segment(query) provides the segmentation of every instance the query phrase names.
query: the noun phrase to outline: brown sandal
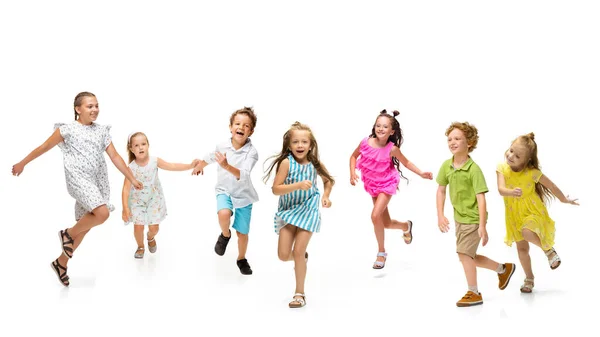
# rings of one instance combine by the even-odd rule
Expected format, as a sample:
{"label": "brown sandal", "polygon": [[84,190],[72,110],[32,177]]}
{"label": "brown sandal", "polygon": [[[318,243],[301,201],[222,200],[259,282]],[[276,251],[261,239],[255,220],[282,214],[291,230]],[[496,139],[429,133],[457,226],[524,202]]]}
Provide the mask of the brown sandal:
{"label": "brown sandal", "polygon": [[[68,234],[67,229],[63,230],[59,230],[59,236],[61,243],[61,247],[63,252],[68,258],[72,258],[74,249],[73,251],[73,244],[74,242],[71,236]],[[66,238],[67,240],[64,239]]]}
{"label": "brown sandal", "polygon": [[408,230],[404,232],[403,237],[404,241],[406,244],[410,244],[411,243],[413,239],[412,230],[413,224],[411,220],[407,220],[408,226]]}
{"label": "brown sandal", "polygon": [[[59,263],[58,259],[57,259],[51,263],[51,267],[55,272],[60,281],[63,285],[68,287],[70,283],[69,282],[69,277],[66,272],[67,272],[67,268],[63,266]],[[62,274],[61,270],[63,270]]]}

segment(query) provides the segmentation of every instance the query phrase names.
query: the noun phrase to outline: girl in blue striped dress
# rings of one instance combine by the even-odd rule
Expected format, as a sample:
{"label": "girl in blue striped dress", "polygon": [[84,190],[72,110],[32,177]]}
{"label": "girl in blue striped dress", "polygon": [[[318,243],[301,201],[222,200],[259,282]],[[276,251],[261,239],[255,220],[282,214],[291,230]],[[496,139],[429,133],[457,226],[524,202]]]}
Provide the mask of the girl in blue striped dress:
{"label": "girl in blue striped dress", "polygon": [[[284,135],[282,152],[270,158],[274,158],[270,165],[264,178],[265,184],[269,178],[274,167],[276,171],[272,189],[273,193],[280,196],[278,206],[278,210],[274,217],[275,231],[279,235],[278,250],[278,257],[283,261],[295,261],[296,286],[295,295],[289,304],[289,308],[296,308],[303,307],[306,303],[304,291],[308,254],[306,252],[307,246],[313,233],[319,232],[321,219],[319,208],[319,204],[326,208],[332,206],[329,197],[334,182],[333,178],[319,159],[317,142],[310,128],[296,121]],[[323,179],[324,190],[322,200],[317,185],[317,174]]]}

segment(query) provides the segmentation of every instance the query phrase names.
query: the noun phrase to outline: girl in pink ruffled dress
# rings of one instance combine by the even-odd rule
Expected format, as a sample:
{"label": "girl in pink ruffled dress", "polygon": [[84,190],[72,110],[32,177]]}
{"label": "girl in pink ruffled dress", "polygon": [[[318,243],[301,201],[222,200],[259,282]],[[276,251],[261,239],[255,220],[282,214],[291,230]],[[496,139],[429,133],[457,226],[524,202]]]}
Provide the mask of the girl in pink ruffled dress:
{"label": "girl in pink ruffled dress", "polygon": [[370,136],[363,139],[350,157],[350,182],[353,186],[359,181],[355,169],[361,170],[361,178],[364,183],[365,190],[371,195],[374,206],[371,215],[378,247],[377,259],[373,265],[374,270],[384,268],[387,256],[384,240],[384,229],[402,229],[404,233],[403,238],[406,244],[410,244],[412,240],[412,221],[402,222],[392,219],[389,214],[388,205],[392,196],[396,194],[401,176],[405,179],[400,169],[400,163],[413,172],[425,179],[432,179],[432,173],[421,171],[401,153],[400,146],[403,140],[402,131],[396,117],[400,113],[393,110],[393,116],[383,109],[376,120]]}

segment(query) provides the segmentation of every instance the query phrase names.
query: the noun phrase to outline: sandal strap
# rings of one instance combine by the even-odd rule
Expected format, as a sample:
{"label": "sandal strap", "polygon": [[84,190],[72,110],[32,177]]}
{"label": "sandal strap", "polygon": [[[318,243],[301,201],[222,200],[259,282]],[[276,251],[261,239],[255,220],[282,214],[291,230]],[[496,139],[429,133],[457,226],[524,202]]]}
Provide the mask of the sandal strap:
{"label": "sandal strap", "polygon": [[379,257],[387,257],[387,252],[378,252],[377,255]]}

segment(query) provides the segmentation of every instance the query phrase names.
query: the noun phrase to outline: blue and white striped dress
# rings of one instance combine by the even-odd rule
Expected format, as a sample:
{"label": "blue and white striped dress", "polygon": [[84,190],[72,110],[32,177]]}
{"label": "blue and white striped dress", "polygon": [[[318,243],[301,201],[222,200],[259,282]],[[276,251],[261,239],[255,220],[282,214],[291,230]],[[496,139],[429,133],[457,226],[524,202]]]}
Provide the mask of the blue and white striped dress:
{"label": "blue and white striped dress", "polygon": [[279,197],[278,210],[274,218],[274,224],[275,232],[279,235],[279,230],[286,225],[293,225],[299,228],[312,232],[319,232],[320,228],[321,218],[319,207],[320,203],[320,193],[317,187],[317,172],[312,163],[302,165],[297,162],[291,154],[288,157],[290,164],[288,174],[283,184],[292,184],[306,180],[312,181],[312,187],[308,190],[297,190]]}

